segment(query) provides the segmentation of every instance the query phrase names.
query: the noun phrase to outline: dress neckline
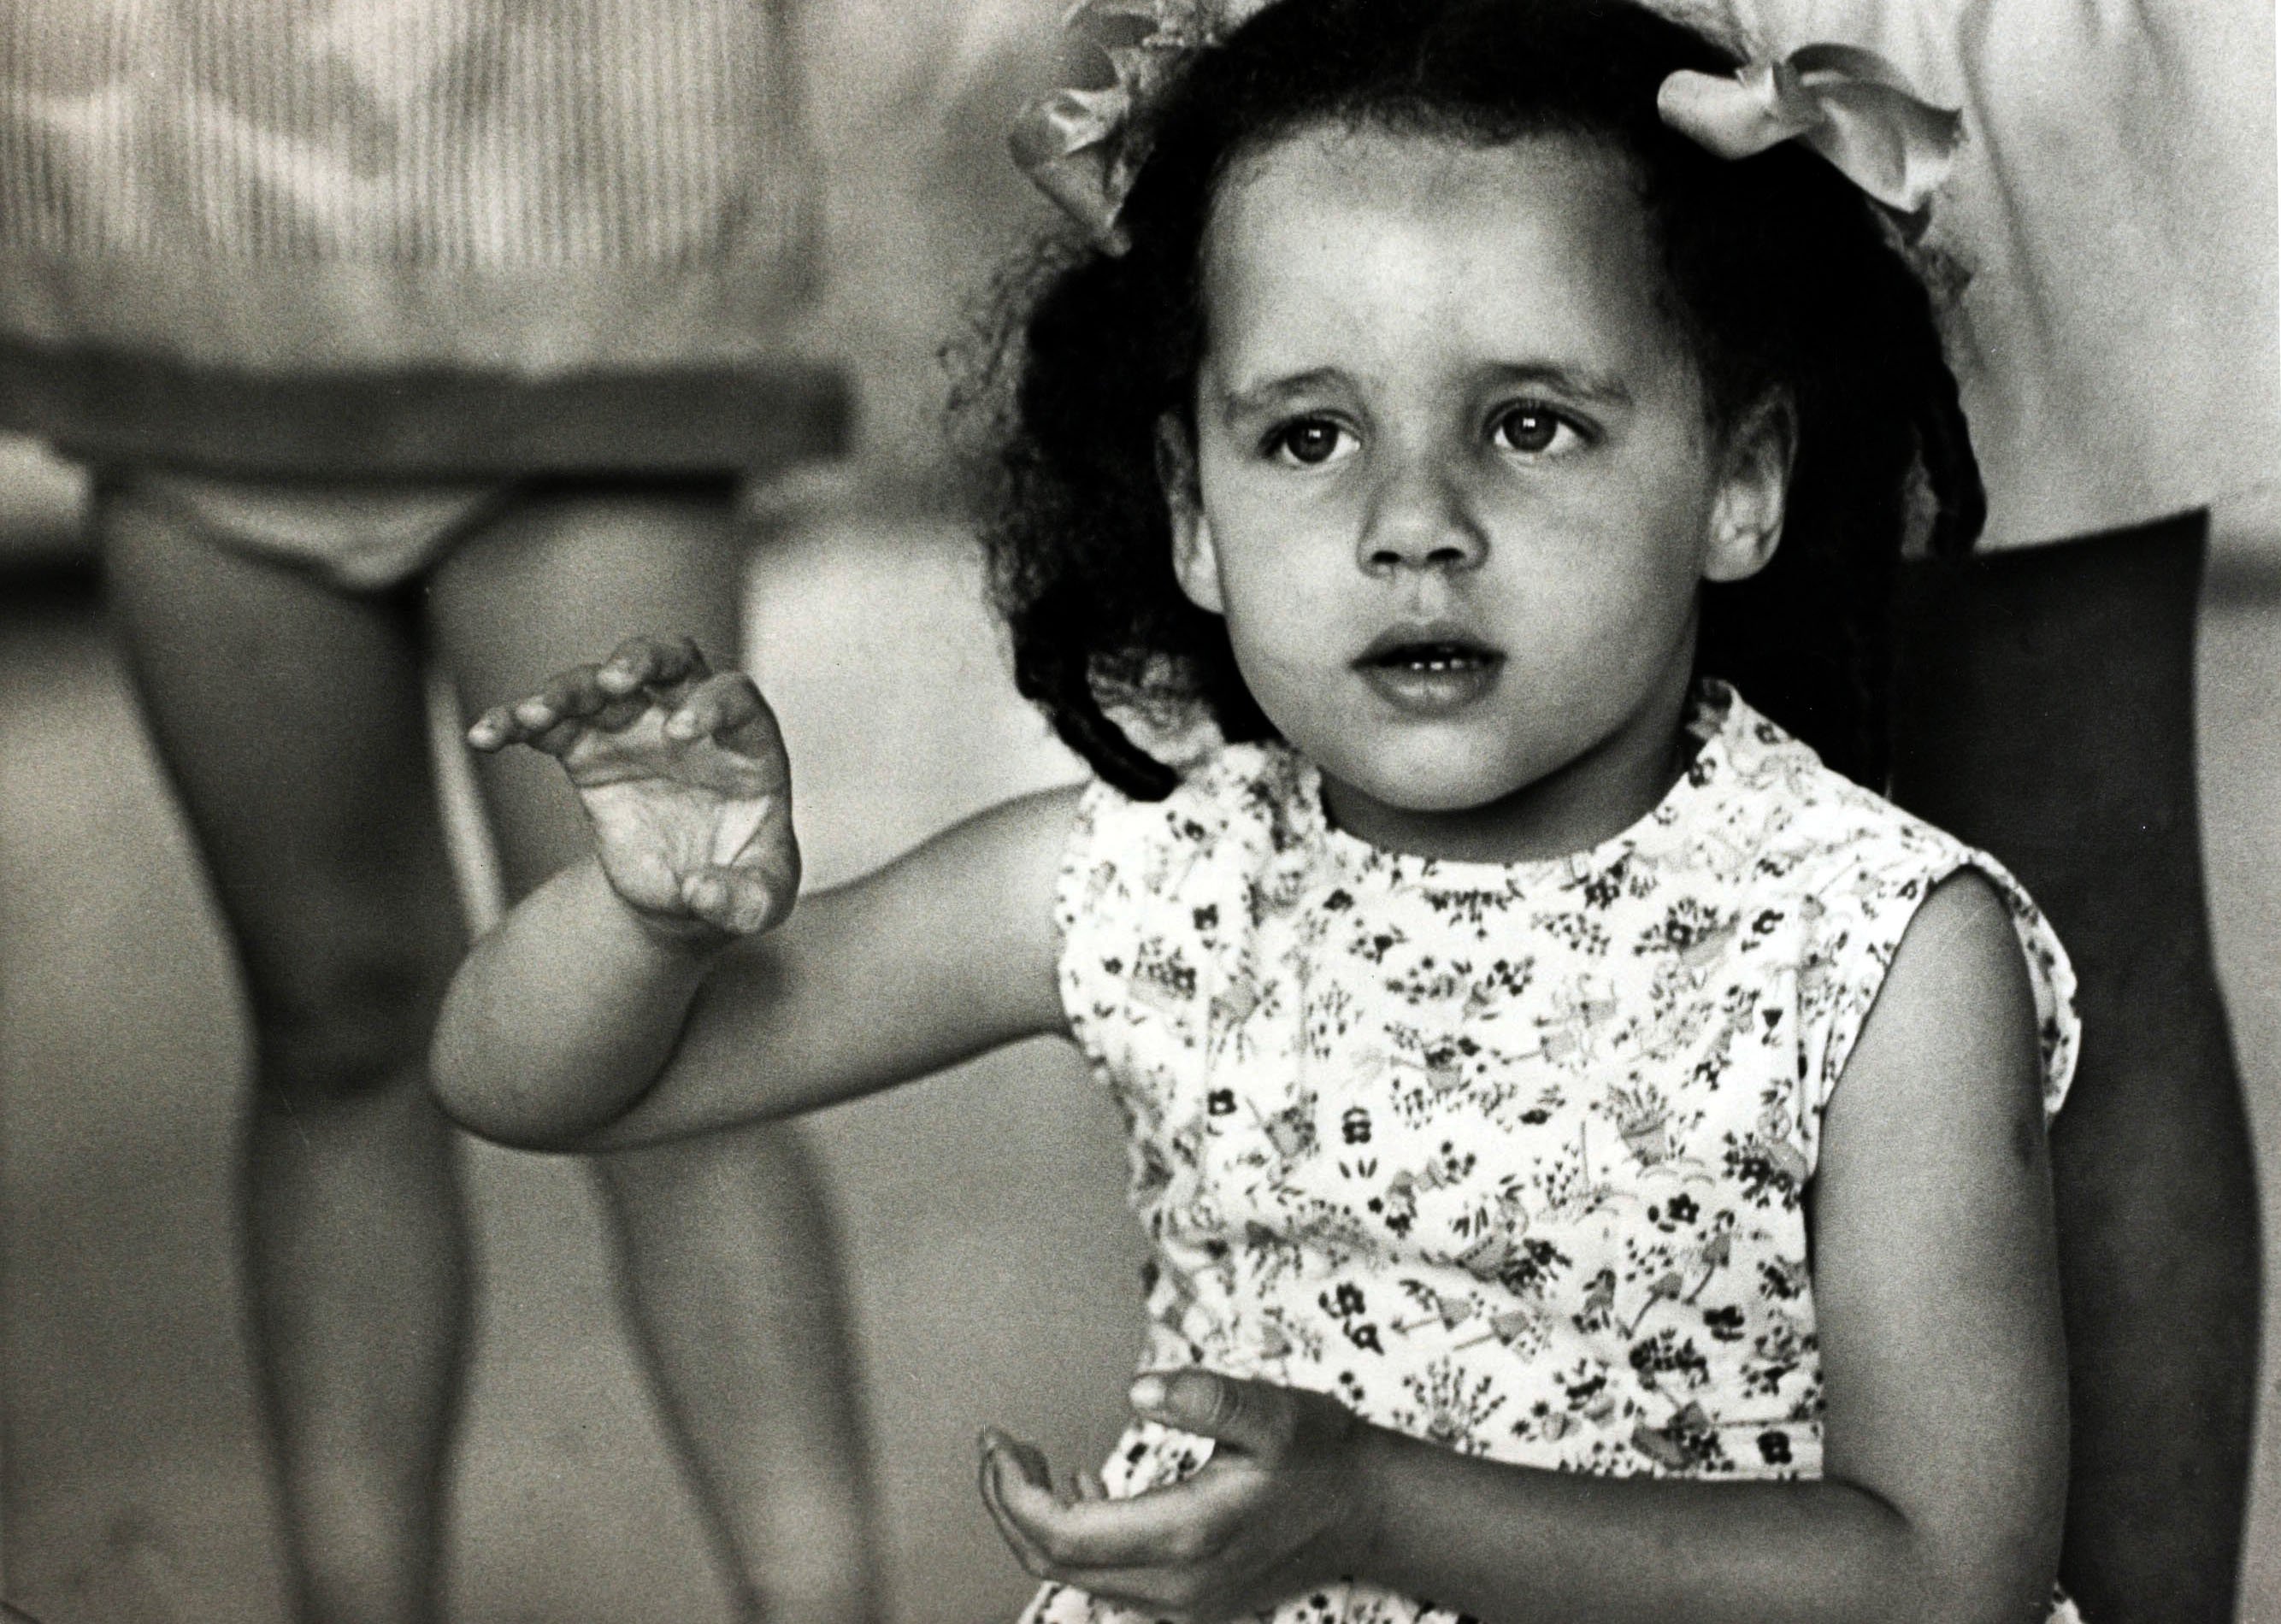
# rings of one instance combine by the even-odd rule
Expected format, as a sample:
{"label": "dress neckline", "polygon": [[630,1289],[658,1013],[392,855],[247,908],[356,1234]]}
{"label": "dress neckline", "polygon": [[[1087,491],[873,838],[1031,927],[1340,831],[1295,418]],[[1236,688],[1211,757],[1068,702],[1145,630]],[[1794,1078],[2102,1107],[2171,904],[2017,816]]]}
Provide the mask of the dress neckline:
{"label": "dress neckline", "polygon": [[1333,824],[1323,800],[1321,773],[1312,762],[1292,753],[1287,811],[1298,846],[1325,851],[1349,880],[1397,885],[1425,884],[1443,890],[1505,893],[1524,891],[1534,883],[1609,869],[1657,832],[1684,823],[1689,804],[1729,776],[1732,738],[1747,722],[1748,708],[1728,684],[1705,678],[1691,694],[1682,730],[1700,741],[1696,753],[1652,808],[1625,828],[1587,847],[1558,855],[1504,861],[1436,858],[1380,847]]}

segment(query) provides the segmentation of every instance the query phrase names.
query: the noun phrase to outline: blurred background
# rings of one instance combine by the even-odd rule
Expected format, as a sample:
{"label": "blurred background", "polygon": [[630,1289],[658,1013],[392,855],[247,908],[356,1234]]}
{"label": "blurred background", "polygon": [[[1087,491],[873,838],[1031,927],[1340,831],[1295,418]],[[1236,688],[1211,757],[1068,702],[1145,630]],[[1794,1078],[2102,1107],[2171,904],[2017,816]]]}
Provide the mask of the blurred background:
{"label": "blurred background", "polygon": [[[25,442],[0,441],[0,1379],[7,1593],[50,1624],[285,1619],[257,1446],[233,1258],[230,1139],[245,1078],[245,1033],[212,905],[126,691],[78,528],[82,476]],[[810,8],[811,110],[829,182],[829,290],[812,344],[850,362],[860,385],[856,456],[754,530],[746,615],[750,650],[800,764],[802,833],[815,883],[856,873],[977,807],[1077,773],[1009,684],[971,545],[944,496],[939,350],[963,329],[986,267],[1045,217],[1002,154],[1006,111],[1056,81],[1059,0],[833,0]],[[1097,1456],[1113,1435],[1136,1341],[1139,1245],[1125,1211],[1118,1123],[1067,1048],[1039,1043],[814,1122],[844,1234],[896,1619],[947,1624],[1009,1617],[1031,1587],[998,1543],[971,1487],[974,1433],[988,1422],[1040,1440],[1058,1460]],[[618,1325],[590,1188],[568,1164],[468,1145],[480,1222],[483,1312],[472,1405],[456,1474],[452,1588],[455,1617],[492,1624],[711,1624],[727,1604]],[[2266,1176],[2268,1236],[2281,1232],[2281,488],[2219,514],[2200,642],[2203,798],[2220,956]],[[2281,1398],[2269,1357],[2244,1619],[2281,1620]]]}

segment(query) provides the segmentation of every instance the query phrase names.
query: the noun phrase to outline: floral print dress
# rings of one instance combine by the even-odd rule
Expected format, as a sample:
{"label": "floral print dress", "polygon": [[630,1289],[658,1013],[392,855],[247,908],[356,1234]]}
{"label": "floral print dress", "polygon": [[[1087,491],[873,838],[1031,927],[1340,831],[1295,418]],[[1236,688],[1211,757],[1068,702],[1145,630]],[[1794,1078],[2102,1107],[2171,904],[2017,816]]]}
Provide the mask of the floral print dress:
{"label": "floral print dress", "polygon": [[[1825,1108],[1911,916],[1937,882],[1966,867],[1985,874],[2008,901],[2035,987],[2047,1110],[2058,1109],[2077,1051],[2070,967],[2045,920],[1999,864],[1845,780],[1723,687],[1706,684],[1689,723],[1702,744],[1687,771],[1648,816],[1599,847],[1563,858],[1504,865],[1437,861],[1378,849],[1326,824],[1315,769],[1280,745],[1223,746],[1162,802],[1137,802],[1098,784],[1086,792],[1061,881],[1062,991],[1076,1037],[1129,1118],[1132,1200],[1151,1241],[1143,1369],[1194,1365],[1331,1395],[1372,1422],[1464,1452],[1534,1466],[1602,1473],[1775,1478],[1819,1474],[1823,1407],[1805,1205]],[[1455,1624],[1451,1612],[1357,1583],[1327,1587],[1264,1614],[1277,1624]],[[1111,1495],[1126,1496],[1184,1477],[1208,1458],[1210,1442],[1141,1422],[1123,1436],[1102,1473]],[[1050,1584],[1025,1615],[1031,1624],[1126,1624],[1133,1613]]]}

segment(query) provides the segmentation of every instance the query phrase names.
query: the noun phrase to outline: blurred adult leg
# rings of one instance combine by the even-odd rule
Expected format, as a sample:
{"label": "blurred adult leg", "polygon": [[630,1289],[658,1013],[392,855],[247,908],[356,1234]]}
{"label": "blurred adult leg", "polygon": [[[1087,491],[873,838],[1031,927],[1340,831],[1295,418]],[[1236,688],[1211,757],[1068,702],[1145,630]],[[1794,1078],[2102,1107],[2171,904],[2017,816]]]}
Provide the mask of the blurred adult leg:
{"label": "blurred adult leg", "polygon": [[[867,1624],[876,1617],[869,1475],[831,1226],[799,1128],[767,1125],[603,1158],[597,1163],[621,1254],[621,1284],[639,1347],[735,1587],[739,1615],[776,1624]],[[739,635],[742,548],[732,487],[717,485],[570,483],[543,487],[493,517],[432,576],[431,624],[470,713],[528,691],[554,669],[602,656],[623,637],[641,630],[691,634],[718,664],[734,661]],[[508,889],[518,895],[589,847],[582,818],[553,762],[527,751],[482,760]]]}
{"label": "blurred adult leg", "polygon": [[100,485],[94,510],[130,672],[206,863],[242,971],[251,1017],[255,1077],[246,1140],[247,1263],[257,1372],[274,1442],[294,1586],[308,1624],[406,1624],[434,1620],[443,1466],[464,1357],[469,1280],[462,1199],[446,1124],[429,1103],[423,1070],[435,1011],[463,940],[432,785],[417,623],[400,600],[346,595],[309,573],[217,545],[193,518],[128,477]]}
{"label": "blurred adult leg", "polygon": [[2212,957],[2205,898],[2194,763],[2193,633],[2208,522],[2199,514],[2112,535],[1912,569],[1904,596],[1894,788],[1902,803],[1995,855],[2016,872],[2053,919],[2077,968],[2085,1036],[2081,1067],[2052,1143],[2073,1392],[2074,1442],[2062,1577],[2090,1618],[2106,1624],[2226,1624],[2232,1617],[2244,1523],[2260,1318],[2258,1212],[2246,1119]]}

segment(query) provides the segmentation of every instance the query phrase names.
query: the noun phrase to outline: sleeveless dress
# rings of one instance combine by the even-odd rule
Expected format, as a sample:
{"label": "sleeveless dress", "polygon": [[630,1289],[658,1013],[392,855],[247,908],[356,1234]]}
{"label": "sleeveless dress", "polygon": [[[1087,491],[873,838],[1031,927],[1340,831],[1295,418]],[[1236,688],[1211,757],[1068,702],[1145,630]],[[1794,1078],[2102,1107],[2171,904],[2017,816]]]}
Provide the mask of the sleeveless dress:
{"label": "sleeveless dress", "polygon": [[[1378,849],[1326,824],[1313,767],[1280,745],[1223,746],[1160,803],[1136,802],[1099,784],[1087,790],[1060,882],[1061,990],[1077,1040],[1129,1118],[1132,1201],[1150,1240],[1144,1370],[1193,1365],[1331,1395],[1372,1423],[1496,1461],[1595,1473],[1774,1479],[1819,1475],[1823,1406],[1804,1196],[1816,1165],[1821,1116],[1912,916],[1937,881],[1967,867],[1985,875],[2007,901],[2035,987],[2046,1111],[2060,1106],[2078,1049],[2070,968],[2047,923],[2001,866],[1846,780],[1720,684],[1705,684],[1689,719],[1700,752],[1654,811],[1600,847],[1559,859],[1508,864],[1442,862]],[[1455,1624],[1456,1613],[1360,1584],[1330,1586],[1262,1615],[1282,1624]],[[1177,1481],[1209,1458],[1210,1442],[1140,1422],[1123,1436],[1102,1473],[1114,1496]],[[1127,1624],[1136,1614],[1049,1584],[1025,1614],[1030,1624]]]}

